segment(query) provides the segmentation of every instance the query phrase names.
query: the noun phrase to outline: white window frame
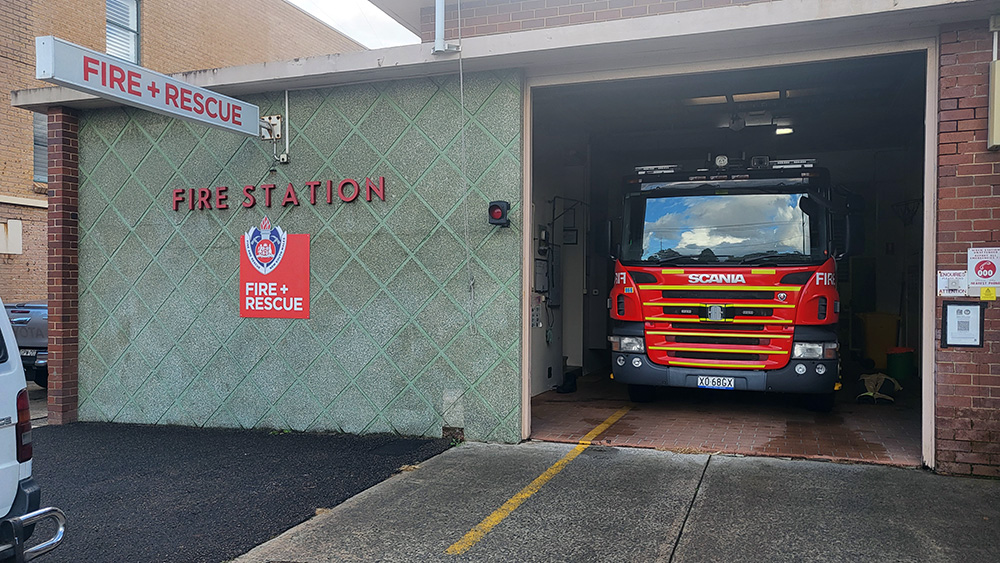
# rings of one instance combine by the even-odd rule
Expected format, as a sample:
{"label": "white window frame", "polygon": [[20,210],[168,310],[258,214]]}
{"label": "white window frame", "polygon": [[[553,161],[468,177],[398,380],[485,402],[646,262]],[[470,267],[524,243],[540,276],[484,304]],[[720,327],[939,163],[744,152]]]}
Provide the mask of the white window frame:
{"label": "white window frame", "polygon": [[[139,64],[141,58],[140,51],[140,0],[106,0],[106,52],[109,54],[136,64]],[[125,34],[129,34],[133,39],[132,57],[129,57],[125,54],[112,49],[111,38],[112,30],[116,30]],[[111,19],[111,6],[113,4],[122,4],[134,11],[134,28],[129,26],[132,22],[127,24],[120,21],[115,21]]]}

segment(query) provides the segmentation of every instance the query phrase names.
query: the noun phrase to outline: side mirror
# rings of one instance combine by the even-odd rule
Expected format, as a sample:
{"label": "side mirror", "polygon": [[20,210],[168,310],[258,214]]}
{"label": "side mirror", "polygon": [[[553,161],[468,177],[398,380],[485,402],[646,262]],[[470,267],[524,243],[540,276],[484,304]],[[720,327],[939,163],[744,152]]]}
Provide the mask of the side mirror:
{"label": "side mirror", "polygon": [[863,215],[858,212],[849,212],[845,218],[845,225],[846,229],[844,256],[858,255],[864,252],[865,240],[864,224]]}

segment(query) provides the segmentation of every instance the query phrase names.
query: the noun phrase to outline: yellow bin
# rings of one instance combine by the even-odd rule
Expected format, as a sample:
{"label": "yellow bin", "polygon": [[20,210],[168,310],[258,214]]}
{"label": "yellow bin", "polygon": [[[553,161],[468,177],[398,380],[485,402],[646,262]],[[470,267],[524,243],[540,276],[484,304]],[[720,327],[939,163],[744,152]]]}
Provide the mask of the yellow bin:
{"label": "yellow bin", "polygon": [[865,332],[865,356],[873,361],[877,369],[884,372],[887,368],[887,350],[896,346],[899,319],[899,315],[879,312],[858,313],[864,324]]}

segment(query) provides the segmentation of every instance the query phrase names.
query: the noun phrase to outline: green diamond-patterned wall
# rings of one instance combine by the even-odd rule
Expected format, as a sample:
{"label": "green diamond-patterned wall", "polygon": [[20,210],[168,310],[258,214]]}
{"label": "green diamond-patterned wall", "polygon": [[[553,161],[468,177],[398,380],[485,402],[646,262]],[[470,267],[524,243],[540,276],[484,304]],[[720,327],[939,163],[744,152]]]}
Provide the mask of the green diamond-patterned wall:
{"label": "green diamond-patterned wall", "polygon": [[[272,144],[136,110],[120,108],[83,113],[80,131],[80,420],[249,428],[253,427],[440,436],[442,426],[462,427],[472,440],[515,442],[520,439],[521,153],[521,78],[516,73],[492,72],[465,76],[464,101],[468,122],[464,129],[457,75],[289,92],[290,162],[272,171]],[[265,215],[287,232],[311,234],[311,316],[309,320],[247,319],[238,316],[239,237]],[[325,192],[310,206],[305,182],[385,176],[385,200],[326,203]],[[172,211],[172,189],[228,186],[230,210]],[[241,208],[243,185],[278,184],[271,207]],[[503,230],[486,224],[487,202],[496,198],[511,201],[512,227]],[[284,114],[284,92],[244,97],[265,115]],[[279,206],[288,182],[297,188],[302,206]]]}

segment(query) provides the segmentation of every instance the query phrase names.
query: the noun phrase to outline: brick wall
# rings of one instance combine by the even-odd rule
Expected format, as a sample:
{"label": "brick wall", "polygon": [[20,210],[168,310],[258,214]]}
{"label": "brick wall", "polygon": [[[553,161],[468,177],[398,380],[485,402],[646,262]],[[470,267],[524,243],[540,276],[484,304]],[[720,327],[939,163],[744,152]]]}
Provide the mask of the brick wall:
{"label": "brick wall", "polygon": [[[506,33],[539,28],[548,28],[612,20],[624,19],[737,5],[772,1],[770,0],[532,0],[472,0],[462,2],[462,36],[467,37]],[[446,4],[445,34],[448,41],[458,37],[458,3]],[[426,42],[434,40],[434,7],[421,9],[421,40]]]}
{"label": "brick wall", "polygon": [[[283,0],[220,0],[193,2],[189,0],[145,0],[141,5],[141,65],[166,73],[290,59],[308,56],[364,50],[362,46]],[[190,45],[191,38],[197,38],[197,45]],[[186,44],[187,48],[177,48],[181,44]]]}
{"label": "brick wall", "polygon": [[55,424],[74,422],[77,418],[78,388],[78,275],[78,197],[79,191],[78,118],[62,108],[51,108],[48,116],[49,158],[48,262],[49,350],[48,402],[49,422]]}
{"label": "brick wall", "polygon": [[[943,27],[940,42],[939,174],[938,182],[937,269],[965,269],[968,247],[1000,247],[1000,152],[987,151],[987,117],[989,62],[992,58],[992,40],[986,21]],[[984,348],[938,349],[936,353],[935,396],[936,458],[938,471],[1000,477],[1000,307],[991,302],[986,312]],[[941,298],[937,310],[937,335],[940,340]]]}
{"label": "brick wall", "polygon": [[47,262],[46,252],[47,244],[46,209],[26,206],[0,204],[0,222],[5,222],[9,219],[22,220],[22,254],[0,254],[0,268],[3,291],[0,295],[6,303],[40,299],[44,299],[46,294]]}
{"label": "brick wall", "polygon": [[[229,0],[192,2],[188,0],[142,0],[140,9],[141,65],[164,72],[217,67],[363,49],[360,45],[282,0]],[[104,51],[106,32],[106,0],[4,0],[0,13],[0,76],[4,77],[0,104],[0,195],[44,199],[46,186],[33,183],[32,112],[10,107],[8,91],[49,86],[34,79],[34,36],[53,35],[94,50]],[[0,221],[9,218],[23,219],[24,254],[0,254],[0,297],[7,301],[45,298],[46,293],[45,246],[46,223],[44,210],[0,203]]]}

